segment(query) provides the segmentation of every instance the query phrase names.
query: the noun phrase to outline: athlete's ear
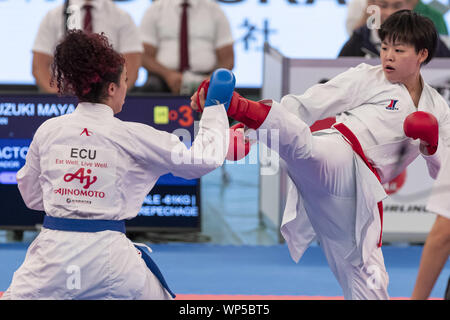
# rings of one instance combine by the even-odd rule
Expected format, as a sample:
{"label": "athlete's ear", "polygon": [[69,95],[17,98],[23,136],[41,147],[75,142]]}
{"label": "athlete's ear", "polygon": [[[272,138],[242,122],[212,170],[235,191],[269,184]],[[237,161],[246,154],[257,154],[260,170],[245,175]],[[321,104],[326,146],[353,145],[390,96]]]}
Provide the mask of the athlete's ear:
{"label": "athlete's ear", "polygon": [[421,64],[428,58],[428,54],[429,54],[427,49],[425,48],[421,49],[418,53],[419,59],[420,64]]}
{"label": "athlete's ear", "polygon": [[117,85],[113,82],[110,82],[107,87],[107,95],[111,97],[112,95],[113,97],[117,89]]}

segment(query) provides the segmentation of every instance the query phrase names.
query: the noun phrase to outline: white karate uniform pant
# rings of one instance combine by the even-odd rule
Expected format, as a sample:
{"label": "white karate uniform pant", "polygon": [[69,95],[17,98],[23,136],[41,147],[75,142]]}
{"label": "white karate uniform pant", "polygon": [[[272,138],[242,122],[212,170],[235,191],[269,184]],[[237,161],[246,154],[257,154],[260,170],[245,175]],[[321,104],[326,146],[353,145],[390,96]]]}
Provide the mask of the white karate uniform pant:
{"label": "white karate uniform pant", "polygon": [[390,299],[387,292],[388,278],[384,264],[383,256],[380,248],[374,248],[373,252],[363,265],[356,266],[351,263],[360,253],[357,249],[355,233],[361,234],[362,230],[356,230],[356,215],[361,213],[357,210],[357,190],[357,177],[354,151],[339,133],[321,133],[311,134],[309,127],[302,121],[296,117],[289,117],[281,110],[272,110],[265,122],[260,129],[278,128],[277,142],[273,141],[269,132],[267,141],[263,141],[269,148],[278,149],[280,155],[286,162],[290,176],[301,196],[306,213],[324,252],[329,265],[342,288],[345,299]]}
{"label": "white karate uniform pant", "polygon": [[19,269],[15,272],[10,286],[1,299],[14,299],[27,300],[48,299],[69,300],[73,299],[90,300],[118,299],[125,300],[169,300],[173,299],[157,278],[146,265],[139,252],[131,241],[122,233],[113,231],[91,232],[72,232],[53,230],[44,228],[28,248],[25,260]]}
{"label": "white karate uniform pant", "polygon": [[[149,270],[147,275],[144,281],[145,285],[141,295],[137,297],[129,297],[138,300],[171,300],[173,299],[168,292],[164,289],[159,281],[153,273]],[[7,289],[9,290],[5,291],[2,297],[0,297],[0,300],[12,300],[11,289]],[[111,299],[106,295],[102,297],[97,297],[97,299]],[[36,297],[36,299],[50,299],[47,297]],[[50,298],[55,299],[55,296]]]}

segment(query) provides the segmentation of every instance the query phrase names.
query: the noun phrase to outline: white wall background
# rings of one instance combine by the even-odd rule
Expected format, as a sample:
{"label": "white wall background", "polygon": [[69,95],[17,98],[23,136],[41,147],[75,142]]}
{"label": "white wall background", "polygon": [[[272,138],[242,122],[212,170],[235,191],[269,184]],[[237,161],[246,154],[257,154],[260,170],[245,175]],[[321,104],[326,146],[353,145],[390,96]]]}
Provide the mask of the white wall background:
{"label": "white wall background", "polygon": [[[347,6],[338,4],[337,0],[317,0],[312,4],[306,4],[306,0],[289,1],[285,0],[266,0],[266,4],[260,2],[264,0],[244,0],[234,3],[226,2],[232,0],[222,0],[221,5],[230,21],[235,42],[236,57],[235,70],[238,87],[260,87],[262,83],[262,50],[264,39],[264,20],[271,31],[268,38],[270,44],[286,56],[293,58],[335,58],[348,37],[345,28],[345,21]],[[33,84],[34,80],[31,74],[31,49],[40,21],[48,10],[63,3],[63,0],[0,0],[0,83],[19,83]],[[145,10],[150,5],[151,0],[131,0],[116,3],[130,13],[138,26]],[[142,83],[145,79],[145,73],[141,73],[138,84]],[[247,25],[255,28],[253,33],[248,33],[249,28],[244,25],[247,20]],[[245,50],[245,44],[244,39],[248,35],[248,50]],[[450,13],[446,13],[446,19],[450,22]],[[425,0],[426,4],[432,0]]]}
{"label": "white wall background", "polygon": [[[280,50],[284,55],[292,57],[327,58],[334,58],[347,37],[344,26],[346,5],[338,5],[336,0],[318,0],[312,5],[305,4],[305,0],[298,1],[300,4],[291,4],[286,0],[269,0],[265,3],[260,3],[260,0],[243,0],[237,3],[220,3],[230,21],[235,42],[236,58],[235,70],[238,87],[260,87],[262,83],[262,50],[264,39],[264,21],[268,21],[268,27],[273,31],[268,38],[270,44]],[[63,3],[63,0],[0,0],[0,39],[1,43],[0,52],[0,83],[33,84],[34,80],[31,74],[31,48],[40,22],[48,10]],[[150,4],[151,0],[132,0],[118,3],[118,5],[130,13],[138,25],[145,10]],[[249,28],[244,26],[247,19],[248,26],[255,26],[253,34],[248,33]],[[244,39],[249,35],[248,50],[245,50]],[[146,74],[142,74],[139,81],[144,81]]]}

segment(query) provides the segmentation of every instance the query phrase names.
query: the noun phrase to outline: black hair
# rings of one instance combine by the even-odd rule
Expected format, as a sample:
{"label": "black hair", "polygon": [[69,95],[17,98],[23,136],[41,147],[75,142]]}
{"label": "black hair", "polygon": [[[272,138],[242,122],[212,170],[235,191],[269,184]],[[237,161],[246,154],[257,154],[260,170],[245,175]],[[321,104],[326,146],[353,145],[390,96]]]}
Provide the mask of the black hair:
{"label": "black hair", "polygon": [[381,26],[377,33],[382,41],[387,40],[393,43],[398,42],[403,42],[414,46],[417,54],[423,49],[427,49],[428,53],[428,57],[423,64],[427,64],[434,56],[438,42],[438,34],[433,22],[428,18],[410,10],[401,10],[394,13],[387,18]]}

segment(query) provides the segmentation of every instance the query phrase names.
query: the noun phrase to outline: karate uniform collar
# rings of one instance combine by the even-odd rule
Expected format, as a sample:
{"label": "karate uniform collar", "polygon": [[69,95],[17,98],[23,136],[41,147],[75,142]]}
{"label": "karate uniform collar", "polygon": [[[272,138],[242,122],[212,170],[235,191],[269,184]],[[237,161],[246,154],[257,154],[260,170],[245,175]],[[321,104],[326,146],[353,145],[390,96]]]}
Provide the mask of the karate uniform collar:
{"label": "karate uniform collar", "polygon": [[70,3],[70,5],[77,5],[81,7],[82,9],[83,5],[88,4],[92,6],[95,10],[101,10],[106,1],[110,1],[108,0],[94,0],[87,2],[89,1],[83,0],[71,0]]}
{"label": "karate uniform collar", "polygon": [[421,95],[420,95],[418,104],[417,109],[415,106],[412,99],[406,86],[402,82],[400,85],[407,93],[410,98],[411,105],[414,107],[414,111],[422,111],[427,102],[426,100],[427,98],[425,97],[429,94],[427,93],[429,89],[430,88],[431,88],[426,82],[425,83],[421,74],[420,75],[420,80],[422,88]]}
{"label": "karate uniform collar", "polygon": [[99,103],[81,102],[77,105],[77,106],[74,112],[75,113],[88,114],[93,115],[96,117],[113,117],[114,115],[112,108],[107,105]]}
{"label": "karate uniform collar", "polygon": [[[196,6],[199,2],[199,0],[188,0],[188,1],[190,8],[192,8]],[[177,7],[181,7],[181,4],[185,1],[183,0],[175,0],[175,4]]]}

